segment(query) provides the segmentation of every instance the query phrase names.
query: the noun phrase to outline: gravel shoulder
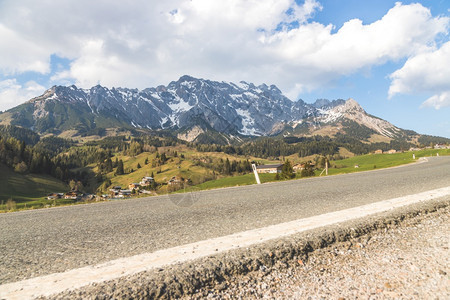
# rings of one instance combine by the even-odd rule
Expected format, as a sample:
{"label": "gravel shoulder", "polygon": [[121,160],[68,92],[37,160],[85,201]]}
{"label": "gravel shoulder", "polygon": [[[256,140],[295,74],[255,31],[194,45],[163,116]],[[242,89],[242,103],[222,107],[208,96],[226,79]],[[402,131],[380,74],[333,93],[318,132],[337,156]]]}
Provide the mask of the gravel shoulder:
{"label": "gravel shoulder", "polygon": [[60,299],[163,298],[178,298],[183,297],[189,299],[212,298],[224,299],[237,298],[268,298],[353,299],[357,298],[378,299],[394,298],[407,299],[448,299],[450,295],[449,262],[450,196],[439,199],[356,220],[318,229],[286,238],[272,241],[253,247],[235,250],[186,263],[172,266],[154,271],[142,273],[56,295],[52,298]]}
{"label": "gravel shoulder", "polygon": [[262,299],[414,299],[450,299],[450,237],[450,209],[446,207],[429,214],[422,214],[402,222],[393,228],[387,228],[353,239],[313,251],[305,258],[289,264],[279,263],[268,269],[261,267],[260,271],[251,272],[243,276],[239,276],[214,287],[201,289],[194,294],[184,297],[190,299]]}

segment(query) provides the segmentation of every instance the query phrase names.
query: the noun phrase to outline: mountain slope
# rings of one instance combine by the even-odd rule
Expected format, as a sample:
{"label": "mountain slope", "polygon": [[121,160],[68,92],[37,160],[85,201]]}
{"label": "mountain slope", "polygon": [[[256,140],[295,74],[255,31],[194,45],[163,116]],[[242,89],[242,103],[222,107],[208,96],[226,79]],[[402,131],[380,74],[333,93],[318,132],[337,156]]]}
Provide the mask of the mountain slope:
{"label": "mountain slope", "polygon": [[[263,84],[258,86],[244,82],[236,83],[219,82],[182,76],[178,81],[174,81],[165,86],[141,90],[122,88],[109,89],[98,85],[89,89],[81,89],[74,86],[54,86],[41,95],[0,115],[0,123],[17,125],[31,129],[41,134],[60,134],[71,129],[80,134],[98,133],[107,128],[162,130],[163,129],[177,130],[179,138],[194,141],[199,137],[212,136],[224,141],[233,136],[265,136],[279,134],[306,135],[315,133],[318,129],[326,127],[334,128],[334,132],[345,133],[352,130],[367,131],[365,135],[376,134],[389,138],[397,138],[407,136],[405,132],[386,121],[369,115],[353,99],[330,101],[322,98],[310,105],[301,100],[294,102],[285,97],[277,87]],[[220,134],[210,134],[215,131]]]}

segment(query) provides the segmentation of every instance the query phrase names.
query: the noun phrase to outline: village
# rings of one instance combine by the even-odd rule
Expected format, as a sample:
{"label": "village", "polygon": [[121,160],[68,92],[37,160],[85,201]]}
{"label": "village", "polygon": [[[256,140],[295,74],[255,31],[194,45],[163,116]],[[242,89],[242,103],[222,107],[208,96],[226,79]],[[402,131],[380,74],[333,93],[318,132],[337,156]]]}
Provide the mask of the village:
{"label": "village", "polygon": [[[87,193],[84,193],[80,191],[74,190],[64,193],[58,193],[54,192],[47,195],[48,200],[62,199],[88,202],[91,201],[96,201],[110,199],[118,199],[132,197],[140,194],[155,195],[153,191],[157,188],[157,184],[153,177],[145,176],[140,182],[136,183],[131,183],[125,189],[120,186],[114,186],[110,188],[108,194],[102,194],[101,196]],[[183,187],[184,185],[189,183],[189,180],[183,178],[179,176],[174,176],[166,183],[169,187],[168,191],[174,191],[179,189]]]}

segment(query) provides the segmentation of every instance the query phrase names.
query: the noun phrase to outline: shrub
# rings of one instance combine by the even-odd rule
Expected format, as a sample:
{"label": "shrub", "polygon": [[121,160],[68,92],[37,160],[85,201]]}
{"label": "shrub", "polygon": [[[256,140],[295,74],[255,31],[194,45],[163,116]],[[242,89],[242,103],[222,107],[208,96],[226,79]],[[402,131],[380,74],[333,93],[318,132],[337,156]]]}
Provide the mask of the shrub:
{"label": "shrub", "polygon": [[11,211],[16,210],[17,206],[16,207],[16,202],[11,198],[9,198],[6,203],[6,210],[10,210]]}

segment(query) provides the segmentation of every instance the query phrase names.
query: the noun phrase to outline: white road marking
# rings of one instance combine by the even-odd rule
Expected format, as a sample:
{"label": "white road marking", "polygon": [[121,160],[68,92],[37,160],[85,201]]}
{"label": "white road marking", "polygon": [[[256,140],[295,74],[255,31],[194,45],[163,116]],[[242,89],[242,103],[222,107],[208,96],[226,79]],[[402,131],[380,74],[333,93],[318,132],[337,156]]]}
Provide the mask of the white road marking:
{"label": "white road marking", "polygon": [[68,290],[73,290],[94,283],[98,283],[174,264],[200,258],[235,249],[249,246],[313,229],[375,214],[393,209],[450,195],[450,186],[417,194],[386,200],[352,208],[288,222],[238,233],[161,250],[152,253],[148,253],[117,259],[104,263],[70,270],[65,272],[52,274],[11,283],[0,285],[0,299],[29,299],[41,296],[47,296]]}

